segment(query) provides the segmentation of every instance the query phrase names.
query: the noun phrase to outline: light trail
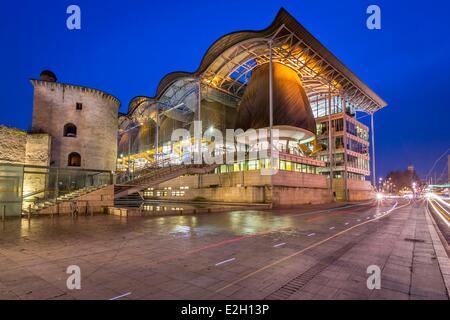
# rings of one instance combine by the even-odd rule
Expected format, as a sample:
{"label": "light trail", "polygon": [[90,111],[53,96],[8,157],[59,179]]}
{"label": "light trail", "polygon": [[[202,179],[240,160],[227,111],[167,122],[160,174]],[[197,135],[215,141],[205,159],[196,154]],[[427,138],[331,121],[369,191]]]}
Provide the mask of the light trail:
{"label": "light trail", "polygon": [[[276,229],[272,230],[262,232],[250,234],[233,238],[216,243],[197,248],[173,255],[164,257],[151,263],[151,265],[154,265],[174,260],[179,258],[188,256],[197,253],[229,244],[240,241],[242,240],[265,235],[281,230],[282,229]],[[354,207],[358,207],[370,205],[370,208],[374,207],[374,201],[369,201],[371,202],[367,202],[348,206],[315,211],[299,214],[288,215],[291,217],[303,216],[308,215],[320,213],[332,212],[350,208]]]}
{"label": "light trail", "polygon": [[450,213],[444,208],[436,201],[435,204],[437,205],[434,205],[432,200],[430,199],[428,200],[431,206],[437,214],[437,215],[450,229]]}
{"label": "light trail", "polygon": [[164,258],[154,262],[154,264],[157,264],[179,258],[182,256],[186,256],[206,250],[218,247],[224,245],[232,243],[245,239],[251,238],[261,234],[248,234],[250,235],[246,235],[226,240],[216,243],[205,246],[195,249],[180,253],[176,255],[170,256]]}
{"label": "light trail", "polygon": [[426,196],[426,197],[428,200],[432,199],[447,207],[448,208],[450,208],[450,204],[441,197],[437,195],[432,193],[428,193]]}

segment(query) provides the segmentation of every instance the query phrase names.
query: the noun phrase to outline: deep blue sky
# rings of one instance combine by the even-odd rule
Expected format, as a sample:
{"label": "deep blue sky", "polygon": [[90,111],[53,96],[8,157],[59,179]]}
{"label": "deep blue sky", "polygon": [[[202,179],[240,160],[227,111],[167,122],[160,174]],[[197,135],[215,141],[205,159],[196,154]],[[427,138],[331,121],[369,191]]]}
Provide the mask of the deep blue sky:
{"label": "deep blue sky", "polygon": [[[48,0],[42,1],[21,0],[4,2],[0,14],[0,64],[3,76],[0,80],[0,123],[25,129],[30,126],[32,109],[32,87],[28,79],[38,77],[41,70],[52,69],[60,81],[98,88],[116,96],[123,102],[121,111],[125,111],[130,99],[137,95],[153,95],[159,81],[166,73],[179,70],[192,71],[197,68],[204,53],[213,42],[226,33],[244,29],[262,29],[270,24],[281,6],[285,7],[289,12],[377,93],[389,103],[388,107],[376,114],[377,168],[381,176],[393,169],[404,169],[409,164],[414,164],[420,175],[425,175],[437,157],[450,147],[449,119],[450,83],[450,5],[448,1],[400,1],[384,0],[362,1],[355,0],[327,1],[323,0],[267,1],[258,0],[244,1],[175,1],[160,1],[132,0],[126,1]],[[378,4],[382,10],[382,31],[371,31],[366,28],[366,9],[369,4]],[[71,4],[80,5],[82,13],[82,31],[69,31],[66,27],[66,7]],[[444,165],[443,161],[436,171],[441,172]]]}

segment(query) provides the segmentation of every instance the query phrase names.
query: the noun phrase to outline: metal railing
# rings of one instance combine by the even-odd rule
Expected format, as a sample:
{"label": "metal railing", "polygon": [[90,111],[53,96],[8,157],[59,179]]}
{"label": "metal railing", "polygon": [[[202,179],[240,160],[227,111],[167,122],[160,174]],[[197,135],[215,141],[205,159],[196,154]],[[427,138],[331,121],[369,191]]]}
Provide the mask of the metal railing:
{"label": "metal railing", "polygon": [[10,164],[0,164],[0,175],[6,179],[0,180],[0,205],[6,205],[6,216],[16,216],[32,207],[36,209],[38,205],[56,203],[59,201],[64,201],[63,197],[84,190],[87,192],[113,183],[113,174],[111,171],[70,168],[61,168],[42,166]]}

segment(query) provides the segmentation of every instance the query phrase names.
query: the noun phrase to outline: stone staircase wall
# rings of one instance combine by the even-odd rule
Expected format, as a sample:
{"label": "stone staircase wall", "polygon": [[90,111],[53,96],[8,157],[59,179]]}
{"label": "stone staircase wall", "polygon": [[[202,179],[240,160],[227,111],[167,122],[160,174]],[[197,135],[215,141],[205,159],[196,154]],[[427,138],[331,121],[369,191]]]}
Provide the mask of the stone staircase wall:
{"label": "stone staircase wall", "polygon": [[39,211],[39,214],[71,214],[70,202],[75,201],[79,210],[79,215],[88,214],[106,213],[108,207],[112,207],[114,204],[114,185],[110,185],[105,187],[75,198],[71,200],[62,202],[46,208]]}

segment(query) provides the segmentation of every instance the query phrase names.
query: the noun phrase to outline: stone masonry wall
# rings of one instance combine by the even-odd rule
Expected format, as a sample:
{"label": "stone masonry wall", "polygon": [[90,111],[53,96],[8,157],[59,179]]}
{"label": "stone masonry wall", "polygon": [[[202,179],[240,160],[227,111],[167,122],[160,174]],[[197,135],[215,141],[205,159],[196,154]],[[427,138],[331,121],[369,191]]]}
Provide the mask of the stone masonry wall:
{"label": "stone masonry wall", "polygon": [[[24,130],[0,126],[0,164],[3,163],[21,165],[31,165],[48,167],[50,158],[51,137],[47,134],[28,134]],[[19,166],[15,167],[5,166],[0,175],[8,178],[0,179],[0,190],[3,190],[0,196],[0,200],[19,201],[16,203],[10,203],[4,204],[6,207],[6,214],[16,216],[21,214],[21,204],[19,203],[24,195],[32,194],[35,196],[42,196],[44,192],[39,192],[45,190],[48,177],[48,169],[44,168],[33,168],[27,167],[23,174],[23,168]]]}
{"label": "stone masonry wall", "polygon": [[[41,166],[48,167],[50,163],[51,143],[51,137],[47,134],[29,134],[27,137],[25,155],[25,163],[28,165]],[[45,190],[48,182],[48,169],[38,168],[33,168],[31,173],[24,173],[24,187],[23,194],[25,195]],[[36,198],[42,196],[44,192],[42,192],[35,194]]]}
{"label": "stone masonry wall", "polygon": [[23,164],[25,161],[25,154],[27,138],[27,134],[25,131],[0,125],[0,162],[5,163],[10,163]]}
{"label": "stone masonry wall", "polygon": [[[32,127],[36,130],[48,133],[52,136],[52,146],[51,165],[59,167],[68,167],[68,155],[74,151],[81,155],[81,168],[88,169],[114,171],[116,166],[117,150],[118,113],[119,101],[111,96],[98,90],[52,82],[32,80],[35,88],[34,96],[33,117]],[[64,126],[70,122],[77,127],[77,137],[64,137]],[[76,110],[76,103],[82,103],[82,110]]]}

